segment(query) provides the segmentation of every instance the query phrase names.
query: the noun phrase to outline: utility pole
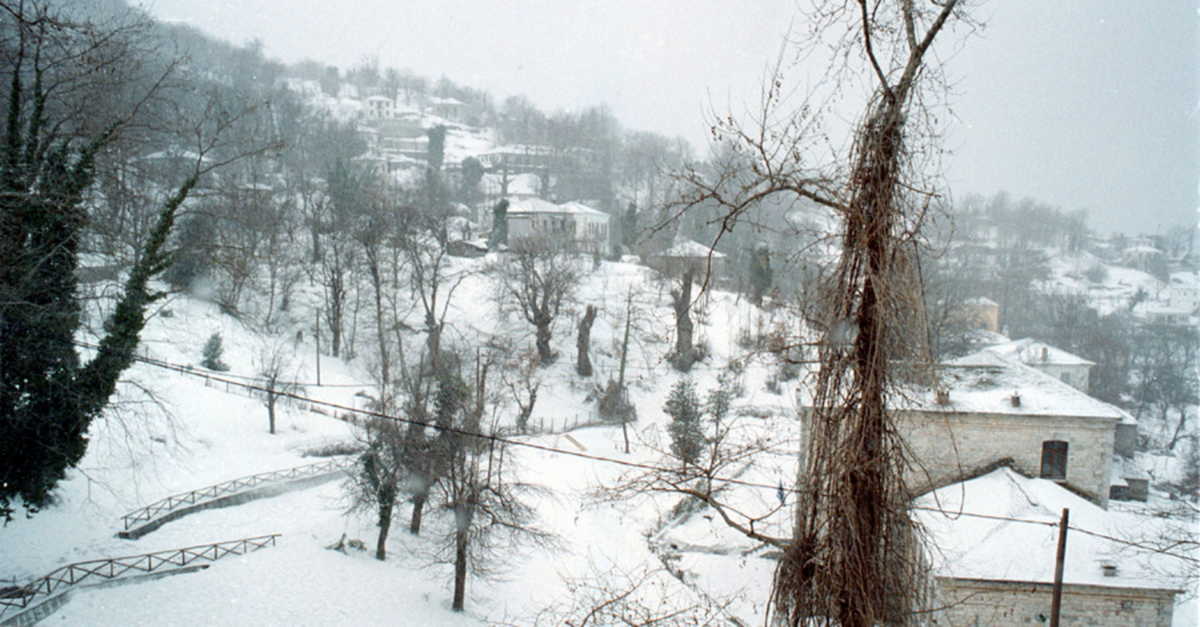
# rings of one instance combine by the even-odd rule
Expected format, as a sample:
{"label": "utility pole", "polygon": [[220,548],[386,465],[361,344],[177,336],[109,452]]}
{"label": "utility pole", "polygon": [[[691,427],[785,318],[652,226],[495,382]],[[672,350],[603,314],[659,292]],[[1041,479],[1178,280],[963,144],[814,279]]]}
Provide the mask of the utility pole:
{"label": "utility pole", "polygon": [[1058,627],[1059,623],[1061,607],[1062,586],[1069,515],[1069,508],[1063,508],[1059,525],[1059,533],[1056,558],[1055,574],[1051,612],[1050,627]]}
{"label": "utility pole", "polygon": [[622,429],[624,441],[624,451],[627,455],[630,452],[627,428],[628,418],[627,412],[624,411],[628,405],[628,401],[625,386],[625,377],[628,347],[632,314],[632,286],[627,291],[627,313],[623,339],[621,360],[619,369],[618,386],[618,392],[620,400],[622,404]]}

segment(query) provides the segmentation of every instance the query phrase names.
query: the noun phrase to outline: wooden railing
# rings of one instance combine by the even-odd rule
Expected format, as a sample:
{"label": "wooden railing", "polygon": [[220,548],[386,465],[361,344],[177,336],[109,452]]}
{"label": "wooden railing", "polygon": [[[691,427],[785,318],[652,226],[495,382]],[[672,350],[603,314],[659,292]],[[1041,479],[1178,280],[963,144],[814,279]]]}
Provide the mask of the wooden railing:
{"label": "wooden railing", "polygon": [[266,484],[282,482],[312,477],[345,469],[352,463],[352,459],[337,459],[285,469],[265,472],[246,476],[167,497],[126,514],[122,518],[124,529],[127,530],[142,523],[149,522],[173,511],[249,490]]}
{"label": "wooden railing", "polygon": [[195,562],[212,562],[230,555],[242,555],[275,545],[280,534],[266,535],[129,556],[85,561],[65,565],[23,586],[0,588],[0,619],[7,613],[24,609],[84,581],[99,579],[111,580],[125,576],[131,576],[187,567]]}

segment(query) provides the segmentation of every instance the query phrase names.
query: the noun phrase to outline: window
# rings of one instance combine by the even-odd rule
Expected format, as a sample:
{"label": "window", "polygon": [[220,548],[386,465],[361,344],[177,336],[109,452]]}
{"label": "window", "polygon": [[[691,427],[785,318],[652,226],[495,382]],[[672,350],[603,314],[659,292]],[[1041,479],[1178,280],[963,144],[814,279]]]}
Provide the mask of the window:
{"label": "window", "polygon": [[1061,480],[1066,478],[1068,451],[1068,443],[1064,441],[1044,441],[1042,448],[1041,477],[1051,479]]}

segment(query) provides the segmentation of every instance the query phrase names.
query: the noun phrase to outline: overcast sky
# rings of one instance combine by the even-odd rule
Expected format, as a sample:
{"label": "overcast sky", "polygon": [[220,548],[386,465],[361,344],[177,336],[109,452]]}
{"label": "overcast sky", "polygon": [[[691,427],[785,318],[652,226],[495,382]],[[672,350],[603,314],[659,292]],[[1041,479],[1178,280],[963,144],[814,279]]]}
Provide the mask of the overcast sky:
{"label": "overcast sky", "polygon": [[[684,136],[703,154],[708,109],[736,111],[756,98],[765,66],[778,55],[781,38],[796,15],[794,0],[397,0],[143,0],[155,17],[185,21],[236,44],[261,38],[268,55],[288,62],[308,57],[345,68],[373,55],[384,66],[393,66],[491,91],[498,99],[521,92],[545,110],[607,104],[626,127]],[[947,138],[946,180],[955,196],[1004,190],[1071,210],[1088,208],[1095,228],[1153,232],[1171,224],[1194,224],[1200,204],[1200,98],[1198,90],[1200,4],[1195,0],[990,0],[976,10],[988,26],[948,61],[949,75],[956,81]]]}

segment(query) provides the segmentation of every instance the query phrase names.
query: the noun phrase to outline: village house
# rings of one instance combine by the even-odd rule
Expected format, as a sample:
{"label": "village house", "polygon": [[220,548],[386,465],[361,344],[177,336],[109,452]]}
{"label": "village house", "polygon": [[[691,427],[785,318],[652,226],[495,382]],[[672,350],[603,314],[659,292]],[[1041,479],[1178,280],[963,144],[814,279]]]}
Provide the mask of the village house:
{"label": "village house", "polygon": [[1130,496],[1144,498],[1144,476],[1116,477],[1126,466],[1116,458],[1131,454],[1137,424],[1127,412],[1091,397],[1053,376],[1013,360],[985,350],[943,364],[939,385],[930,388],[918,387],[906,390],[894,410],[898,426],[909,447],[912,463],[906,480],[915,495],[979,474],[1004,462],[1025,475],[1054,480],[1106,507],[1115,481],[1126,488],[1125,496],[1136,487],[1140,493]]}
{"label": "village house", "polygon": [[507,212],[509,241],[532,238],[547,238],[552,241],[570,245],[582,252],[605,255],[609,253],[609,215],[578,202],[557,204],[535,197],[511,198]]}
{"label": "village house", "polygon": [[[1163,539],[1171,533],[1169,522],[1130,512],[1105,510],[1052,481],[1030,478],[1003,466],[983,476],[947,486],[919,498],[914,502],[917,521],[926,532],[932,548],[927,554],[936,584],[930,623],[942,625],[989,625],[1048,624],[1051,610],[1058,531],[1056,524],[1064,508],[1069,510],[1071,526],[1125,539]],[[1170,627],[1176,598],[1187,576],[1187,562],[1153,552],[1133,551],[1120,542],[1076,531],[1069,531],[1063,574],[1061,624],[1108,627],[1131,625]]]}
{"label": "village house", "polygon": [[1024,338],[986,347],[984,350],[1015,360],[1055,377],[1082,392],[1088,393],[1090,384],[1090,370],[1096,363],[1032,338]]}
{"label": "village house", "polygon": [[961,307],[963,315],[968,323],[975,328],[995,333],[999,332],[999,303],[983,296],[966,300]]}
{"label": "village house", "polygon": [[707,276],[714,281],[726,275],[726,255],[688,238],[677,236],[672,246],[664,250],[648,254],[645,259],[646,265],[667,276],[679,278],[690,269],[698,281]]}

